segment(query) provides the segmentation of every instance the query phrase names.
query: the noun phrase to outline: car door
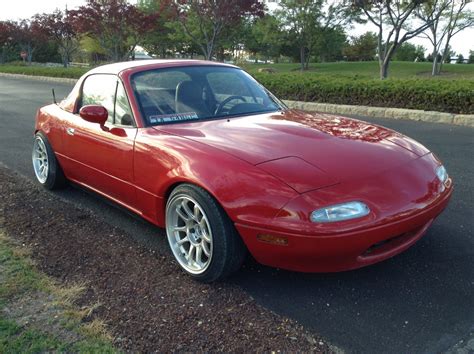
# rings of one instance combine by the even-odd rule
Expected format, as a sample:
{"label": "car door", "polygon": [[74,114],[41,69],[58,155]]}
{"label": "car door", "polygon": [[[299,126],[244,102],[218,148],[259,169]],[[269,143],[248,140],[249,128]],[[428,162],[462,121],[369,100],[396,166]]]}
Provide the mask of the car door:
{"label": "car door", "polygon": [[77,113],[70,113],[65,122],[64,145],[64,152],[67,162],[68,178],[74,181],[87,186],[129,207],[133,207],[135,203],[135,194],[133,170],[133,161],[134,143],[137,132],[136,126],[125,90],[121,81],[116,75],[102,74],[94,74],[87,77],[83,83],[80,95],[80,100],[77,111],[83,106],[92,104],[101,105],[108,110],[109,116],[104,126],[86,121]]}

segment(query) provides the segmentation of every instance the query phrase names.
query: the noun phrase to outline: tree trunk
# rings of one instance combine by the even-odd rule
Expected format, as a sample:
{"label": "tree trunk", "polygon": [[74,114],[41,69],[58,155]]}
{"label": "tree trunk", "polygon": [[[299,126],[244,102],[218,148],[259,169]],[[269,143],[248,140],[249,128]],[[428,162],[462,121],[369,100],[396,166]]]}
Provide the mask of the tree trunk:
{"label": "tree trunk", "polygon": [[65,53],[62,54],[63,67],[66,68],[67,68],[69,63],[68,57],[69,56]]}
{"label": "tree trunk", "polygon": [[305,56],[306,53],[305,48],[303,45],[301,48],[300,46],[300,59],[301,67],[301,71],[304,71],[305,69],[305,65],[306,61]]}
{"label": "tree trunk", "polygon": [[438,69],[438,53],[435,48],[432,53],[433,59],[432,72],[432,76],[437,76],[439,74]]}
{"label": "tree trunk", "polygon": [[447,57],[449,50],[449,44],[451,39],[451,35],[448,34],[446,41],[445,47],[443,53],[441,60],[441,61],[438,67],[438,70],[437,74],[439,75],[441,73],[442,67],[447,58]]}
{"label": "tree trunk", "polygon": [[388,76],[388,72],[390,61],[391,60],[384,60],[380,65],[380,77],[382,80],[387,78]]}
{"label": "tree trunk", "polygon": [[309,62],[311,55],[310,56],[311,51],[312,50],[308,49],[306,54],[305,57],[305,70],[308,70],[309,68]]}

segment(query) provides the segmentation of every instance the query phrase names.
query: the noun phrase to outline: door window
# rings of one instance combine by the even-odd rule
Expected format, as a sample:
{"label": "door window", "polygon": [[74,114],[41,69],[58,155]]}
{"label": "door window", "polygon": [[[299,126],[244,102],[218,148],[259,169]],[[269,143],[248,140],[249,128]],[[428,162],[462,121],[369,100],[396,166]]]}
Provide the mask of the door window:
{"label": "door window", "polygon": [[108,113],[108,122],[114,124],[114,115],[115,95],[118,81],[115,75],[96,74],[90,76],[85,79],[82,90],[82,100],[81,107],[87,105],[101,105],[107,109]]}
{"label": "door window", "polygon": [[115,75],[95,74],[86,78],[83,85],[82,92],[82,102],[81,107],[87,105],[100,105],[106,108],[108,112],[108,122],[115,125],[120,125],[133,126],[133,121],[132,114],[127,95],[121,82]]}
{"label": "door window", "polygon": [[114,124],[120,125],[131,126],[133,125],[133,121],[132,114],[129,102],[123,84],[119,81],[117,86],[117,90],[115,104],[115,115]]}

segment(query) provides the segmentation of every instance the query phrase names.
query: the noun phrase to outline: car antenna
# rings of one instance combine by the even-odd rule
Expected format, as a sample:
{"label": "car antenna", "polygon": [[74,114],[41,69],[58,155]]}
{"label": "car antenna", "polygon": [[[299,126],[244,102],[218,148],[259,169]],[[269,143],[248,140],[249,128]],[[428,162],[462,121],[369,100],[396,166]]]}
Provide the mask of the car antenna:
{"label": "car antenna", "polygon": [[53,100],[54,104],[57,104],[55,93],[55,91],[53,87],[52,90]]}

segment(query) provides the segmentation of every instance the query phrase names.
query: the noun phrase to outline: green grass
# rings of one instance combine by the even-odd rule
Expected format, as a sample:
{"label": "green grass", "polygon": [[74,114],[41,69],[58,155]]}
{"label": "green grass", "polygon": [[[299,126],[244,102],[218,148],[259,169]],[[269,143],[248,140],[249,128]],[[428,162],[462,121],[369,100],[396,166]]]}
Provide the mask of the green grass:
{"label": "green grass", "polygon": [[70,78],[77,79],[79,78],[90,69],[89,68],[67,67],[69,68],[57,67],[47,67],[32,65],[31,66],[20,64],[2,64],[0,67],[0,72],[5,73],[17,74],[37,76],[43,76],[65,78]]}
{"label": "green grass", "polygon": [[[78,294],[80,287],[74,286],[70,288],[59,286],[52,280],[37,270],[28,255],[28,250],[21,246],[15,244],[0,231],[0,353],[76,352],[99,352],[112,353],[116,352],[110,342],[110,337],[104,334],[104,326],[97,320],[82,325],[81,321],[87,311],[74,308],[73,301]],[[18,311],[18,304],[21,304],[21,311]],[[78,338],[69,341],[64,338]]]}
{"label": "green grass", "polygon": [[[408,78],[413,79],[419,78],[420,79],[441,80],[450,79],[474,79],[474,64],[444,64],[442,75],[432,78],[430,74],[432,64],[428,62],[412,63],[414,62],[395,62],[391,63],[389,71],[389,78],[402,79]],[[310,63],[309,70],[303,74],[313,76],[352,77],[379,78],[379,69],[378,62],[338,62],[334,63]],[[90,69],[84,68],[71,67],[67,68],[57,67],[52,68],[33,65],[29,66],[16,62],[18,63],[0,65],[0,72],[40,76],[45,76],[71,78],[78,78]],[[256,73],[261,68],[272,68],[278,73],[298,73],[300,68],[299,63],[257,64],[246,64],[241,66],[251,73]]]}
{"label": "green grass", "polygon": [[[410,78],[410,79],[419,78],[436,80],[451,79],[474,79],[474,64],[444,64],[442,74],[437,77],[431,78],[431,69],[432,63],[426,62],[421,62],[417,63],[411,62],[395,62],[390,63],[389,74],[389,78],[401,79]],[[304,73],[305,75],[350,77],[379,78],[379,67],[378,62],[338,62],[334,63],[310,63],[309,70]],[[296,63],[283,63],[281,64],[244,64],[243,67],[251,73],[255,73],[261,68],[271,68],[277,71],[277,73],[287,73],[291,72],[295,73],[300,71],[300,65]]]}

